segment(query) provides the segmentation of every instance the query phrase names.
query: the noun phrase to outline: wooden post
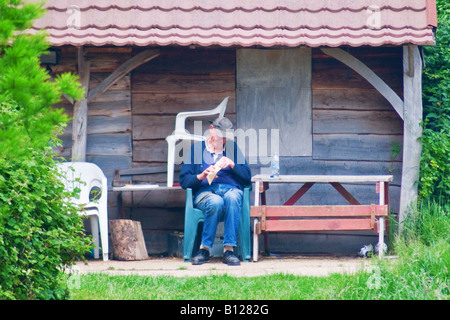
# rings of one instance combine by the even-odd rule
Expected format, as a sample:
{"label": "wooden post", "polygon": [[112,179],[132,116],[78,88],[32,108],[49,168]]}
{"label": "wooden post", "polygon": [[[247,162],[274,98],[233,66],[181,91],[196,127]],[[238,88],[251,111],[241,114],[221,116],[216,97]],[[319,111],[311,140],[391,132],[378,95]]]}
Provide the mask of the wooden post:
{"label": "wooden post", "polygon": [[73,117],[72,140],[72,161],[78,161],[82,162],[86,160],[87,131],[88,109],[88,103],[87,99],[90,73],[90,62],[85,62],[85,51],[83,47],[79,47],[77,51],[78,69],[81,84],[84,89],[84,97],[74,103]]}
{"label": "wooden post", "polygon": [[417,188],[417,183],[419,176],[420,161],[422,146],[419,140],[422,134],[421,122],[422,120],[422,85],[421,81],[422,73],[422,61],[418,46],[406,45],[403,48],[403,71],[404,103],[404,118],[403,155],[400,209],[399,216],[400,228],[402,228],[402,223],[408,214],[408,210],[416,205],[418,193]]}

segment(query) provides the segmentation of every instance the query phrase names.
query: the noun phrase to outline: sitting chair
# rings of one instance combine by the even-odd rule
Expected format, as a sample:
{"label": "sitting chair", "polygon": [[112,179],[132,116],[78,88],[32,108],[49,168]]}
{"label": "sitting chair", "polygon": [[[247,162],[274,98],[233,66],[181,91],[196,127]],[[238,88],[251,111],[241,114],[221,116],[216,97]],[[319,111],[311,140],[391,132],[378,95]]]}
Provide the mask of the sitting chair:
{"label": "sitting chair", "polygon": [[89,216],[91,228],[95,246],[94,251],[94,258],[99,260],[99,239],[101,239],[103,261],[108,261],[108,253],[109,249],[108,238],[107,187],[107,179],[101,169],[96,165],[92,163],[82,162],[64,162],[59,164],[59,171],[65,178],[63,181],[67,190],[71,191],[78,187],[81,190],[78,198],[74,198],[70,199],[72,203],[83,206],[83,210],[78,213],[81,215]]}
{"label": "sitting chair", "polygon": [[222,118],[225,112],[229,97],[226,97],[217,107],[211,110],[198,111],[182,112],[178,113],[176,117],[175,126],[175,130],[172,135],[165,138],[168,144],[167,173],[167,186],[172,188],[173,184],[174,173],[175,151],[175,145],[178,140],[185,140],[200,141],[205,140],[204,136],[195,135],[191,134],[186,130],[185,125],[186,119],[189,117],[201,117],[206,116],[217,115]]}
{"label": "sitting chair", "polygon": [[[188,188],[186,190],[185,221],[184,232],[184,243],[183,254],[185,262],[190,262],[194,250],[198,250],[200,248],[194,248],[194,244],[197,236],[197,232],[199,223],[204,221],[204,215],[202,211],[193,207],[193,196],[192,189]],[[238,237],[237,256],[241,257],[242,261],[249,262],[251,257],[251,247],[250,224],[250,188],[244,188],[242,210],[240,218],[240,223],[238,233]]]}

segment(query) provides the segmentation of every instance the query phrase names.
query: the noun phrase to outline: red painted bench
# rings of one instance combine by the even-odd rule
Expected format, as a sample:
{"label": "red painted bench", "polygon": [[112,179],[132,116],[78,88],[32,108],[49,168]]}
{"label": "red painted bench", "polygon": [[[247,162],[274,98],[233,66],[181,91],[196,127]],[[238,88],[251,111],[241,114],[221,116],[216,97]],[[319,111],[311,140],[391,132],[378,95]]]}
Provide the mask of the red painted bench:
{"label": "red painted bench", "polygon": [[[379,245],[381,249],[384,245],[384,239],[385,219],[389,214],[389,182],[393,180],[391,175],[373,176],[351,176],[321,175],[317,176],[307,175],[284,175],[273,177],[269,175],[256,175],[251,179],[255,184],[255,205],[251,207],[251,216],[254,220],[253,260],[258,261],[258,235],[262,233],[273,232],[316,231],[375,230],[379,235]],[[316,183],[330,183],[351,205],[341,205],[331,206],[327,205],[307,206],[297,206],[293,205]],[[266,206],[265,193],[271,183],[303,183],[302,187],[282,205]],[[362,205],[343,187],[341,183],[376,183],[376,190],[379,195],[379,204]],[[379,250],[380,254],[383,255],[383,250]]]}

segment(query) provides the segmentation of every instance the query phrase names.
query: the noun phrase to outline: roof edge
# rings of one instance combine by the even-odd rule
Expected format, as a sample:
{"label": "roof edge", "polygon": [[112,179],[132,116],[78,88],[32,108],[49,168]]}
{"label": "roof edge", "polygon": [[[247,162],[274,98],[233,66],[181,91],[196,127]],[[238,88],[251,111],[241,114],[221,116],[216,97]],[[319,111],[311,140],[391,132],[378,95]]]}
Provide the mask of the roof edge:
{"label": "roof edge", "polygon": [[427,21],[428,25],[433,27],[437,27],[437,11],[436,0],[426,0],[426,5]]}

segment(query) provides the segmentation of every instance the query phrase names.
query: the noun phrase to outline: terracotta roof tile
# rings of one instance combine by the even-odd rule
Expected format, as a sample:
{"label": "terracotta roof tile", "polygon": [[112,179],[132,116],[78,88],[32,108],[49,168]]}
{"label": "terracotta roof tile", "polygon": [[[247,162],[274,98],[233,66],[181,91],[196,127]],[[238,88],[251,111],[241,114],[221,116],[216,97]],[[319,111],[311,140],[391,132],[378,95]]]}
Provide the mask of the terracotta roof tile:
{"label": "terracotta roof tile", "polygon": [[135,45],[139,46],[176,44],[185,45],[255,46],[336,46],[345,45],[356,46],[369,45],[376,46],[388,44],[397,45],[408,43],[420,45],[434,45],[433,29],[436,13],[435,0],[354,0],[348,1],[312,0],[229,0],[225,1],[211,0],[168,0],[160,1],[138,0],[123,0],[119,1],[103,0],[89,1],[49,0],[47,15],[35,22],[34,29],[46,29],[49,34],[49,41],[54,45]]}

